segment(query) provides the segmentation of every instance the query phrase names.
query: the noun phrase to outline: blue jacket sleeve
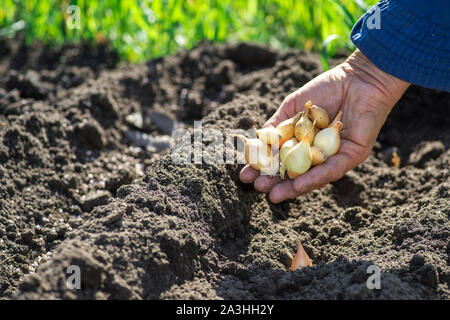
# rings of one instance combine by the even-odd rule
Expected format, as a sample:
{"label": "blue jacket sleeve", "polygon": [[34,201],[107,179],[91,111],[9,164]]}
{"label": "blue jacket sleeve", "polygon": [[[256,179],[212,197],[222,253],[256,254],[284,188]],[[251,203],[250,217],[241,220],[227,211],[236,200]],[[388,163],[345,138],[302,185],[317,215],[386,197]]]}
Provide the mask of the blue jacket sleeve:
{"label": "blue jacket sleeve", "polygon": [[450,1],[446,0],[382,0],[358,20],[351,32],[351,38],[354,44],[376,65],[382,70],[403,80],[422,86],[439,90],[450,91]]}

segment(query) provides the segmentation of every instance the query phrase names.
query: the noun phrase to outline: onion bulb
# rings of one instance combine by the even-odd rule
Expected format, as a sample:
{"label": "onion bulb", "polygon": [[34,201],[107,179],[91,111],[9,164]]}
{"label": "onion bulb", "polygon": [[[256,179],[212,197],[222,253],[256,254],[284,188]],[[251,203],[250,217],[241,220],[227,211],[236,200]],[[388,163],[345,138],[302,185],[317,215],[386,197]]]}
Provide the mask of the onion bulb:
{"label": "onion bulb", "polygon": [[340,144],[340,132],[343,125],[339,120],[330,127],[324,129],[319,132],[316,136],[314,140],[313,146],[317,147],[328,157],[332,156],[339,150]]}
{"label": "onion bulb", "polygon": [[315,166],[323,163],[326,161],[327,157],[322,150],[315,146],[311,146],[312,160],[312,166]]}
{"label": "onion bulb", "polygon": [[311,101],[309,101],[305,104],[305,108],[309,110],[311,120],[316,122],[316,126],[321,129],[325,128],[329,125],[330,121],[328,114],[324,109],[318,106],[314,105],[313,106]]}
{"label": "onion bulb", "polygon": [[293,271],[301,267],[310,266],[312,266],[312,262],[311,260],[304,249],[299,239],[297,243],[298,245],[297,252],[291,263],[290,271],[291,270]]}
{"label": "onion bulb", "polygon": [[[309,109],[306,109],[302,114],[298,122],[296,123],[295,128],[295,137],[296,137],[298,141],[302,141],[303,139],[309,131],[314,128],[314,125],[312,121],[308,118],[309,114]],[[309,141],[312,142],[314,138],[314,129],[311,134],[310,139]]]}
{"label": "onion bulb", "polygon": [[284,179],[285,174],[286,170],[285,160],[288,153],[297,143],[298,145],[298,140],[294,137],[287,141],[281,146],[280,153],[280,174],[282,179]]}
{"label": "onion bulb", "polygon": [[285,164],[286,168],[289,178],[294,179],[298,176],[304,173],[311,167],[312,161],[312,155],[310,147],[310,136],[314,130],[309,131],[300,142],[293,147],[292,147],[286,156],[284,164]]}
{"label": "onion bulb", "polygon": [[253,168],[266,174],[275,175],[278,171],[279,164],[278,159],[278,155],[275,157],[273,156],[271,148],[260,140],[258,139],[250,139],[240,134],[230,134],[230,136],[238,138],[243,142],[245,147],[244,150],[245,158],[248,164]]}
{"label": "onion bulb", "polygon": [[280,123],[276,128],[281,133],[281,137],[279,143],[280,148],[284,143],[293,137],[294,137],[295,131],[295,126],[302,114],[302,112],[298,112],[295,116]]}
{"label": "onion bulb", "polygon": [[269,144],[274,144],[278,145],[280,140],[282,136],[279,130],[273,126],[269,126],[258,130],[255,126],[254,128],[259,139],[260,140],[264,143]]}

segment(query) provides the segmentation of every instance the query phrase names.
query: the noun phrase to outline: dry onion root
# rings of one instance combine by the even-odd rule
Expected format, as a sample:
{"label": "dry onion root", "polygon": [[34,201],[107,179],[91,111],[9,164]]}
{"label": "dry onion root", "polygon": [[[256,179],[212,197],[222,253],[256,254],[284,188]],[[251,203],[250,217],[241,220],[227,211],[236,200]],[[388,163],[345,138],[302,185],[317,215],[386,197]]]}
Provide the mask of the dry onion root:
{"label": "dry onion root", "polygon": [[[319,106],[313,105],[309,100],[305,105],[305,110],[298,113],[293,117],[282,122],[276,127],[271,126],[260,129],[255,128],[258,139],[249,139],[241,135],[231,135],[241,139],[245,145],[245,157],[248,164],[255,169],[267,174],[274,175],[279,172],[282,179],[284,179],[286,173],[292,180],[308,171],[311,167],[320,165],[326,162],[328,158],[337,153],[340,147],[341,141],[340,136],[343,125],[341,121],[342,117],[342,111],[339,111],[331,123],[329,116],[325,110]],[[279,154],[274,154],[273,150],[279,150]],[[250,150],[260,150],[257,152]]]}

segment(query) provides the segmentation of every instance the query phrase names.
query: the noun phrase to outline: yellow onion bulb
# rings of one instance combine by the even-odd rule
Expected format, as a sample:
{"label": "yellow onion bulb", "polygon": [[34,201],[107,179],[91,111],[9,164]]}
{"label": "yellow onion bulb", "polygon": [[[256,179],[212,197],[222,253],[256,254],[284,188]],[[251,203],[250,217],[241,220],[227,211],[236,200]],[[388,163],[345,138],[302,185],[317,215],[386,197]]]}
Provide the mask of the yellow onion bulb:
{"label": "yellow onion bulb", "polygon": [[309,101],[305,104],[305,108],[309,110],[309,114],[310,118],[312,121],[316,121],[316,126],[321,129],[325,128],[329,125],[330,121],[328,114],[324,109],[318,106],[314,105],[312,105],[311,101]]}
{"label": "yellow onion bulb", "polygon": [[315,166],[323,163],[326,161],[327,157],[326,155],[322,150],[315,146],[311,146],[312,160],[312,166]]}
{"label": "yellow onion bulb", "polygon": [[[298,121],[295,126],[295,137],[296,137],[298,141],[302,141],[303,139],[307,134],[309,132],[314,128],[314,124],[313,123],[308,117],[309,112],[307,108]],[[309,141],[312,142],[314,138],[314,130],[312,130]]]}
{"label": "yellow onion bulb", "polygon": [[285,161],[286,170],[288,174],[289,178],[294,179],[299,176],[308,171],[311,166],[312,162],[312,155],[310,147],[309,138],[313,131],[307,133],[303,139],[293,147],[290,150],[286,156]]}
{"label": "yellow onion bulb", "polygon": [[280,131],[276,128],[272,126],[269,126],[258,130],[258,129],[255,128],[256,133],[258,137],[263,143],[268,144],[274,144],[279,145],[279,142],[282,137]]}
{"label": "yellow onion bulb", "polygon": [[298,240],[297,245],[298,245],[296,254],[291,263],[290,270],[293,271],[299,268],[300,268],[308,266],[312,266],[312,262],[311,260],[304,249],[300,241],[301,240]]}
{"label": "yellow onion bulb", "polygon": [[275,153],[273,149],[272,151],[271,160],[269,166],[265,167],[261,167],[261,172],[267,175],[274,176],[275,176],[278,174],[280,167],[279,157],[279,153],[277,152]]}
{"label": "yellow onion bulb", "polygon": [[286,169],[285,161],[288,153],[298,142],[298,140],[294,137],[290,139],[283,144],[280,149],[280,175],[283,180],[285,175]]}
{"label": "yellow onion bulb", "polygon": [[231,134],[230,136],[238,138],[244,143],[244,153],[246,161],[250,166],[256,170],[269,174],[273,175],[278,172],[278,160],[277,162],[278,154],[276,158],[272,153],[270,146],[264,143],[258,139],[250,139],[240,134]]}
{"label": "yellow onion bulb", "polygon": [[294,137],[295,131],[295,124],[297,123],[301,116],[302,112],[298,112],[295,116],[280,123],[276,128],[280,132],[281,136],[279,143],[280,148],[287,141],[293,137]]}
{"label": "yellow onion bulb", "polygon": [[343,125],[339,120],[332,126],[324,129],[319,132],[316,136],[314,140],[313,146],[318,148],[328,157],[332,156],[339,150],[340,144],[340,132]]}

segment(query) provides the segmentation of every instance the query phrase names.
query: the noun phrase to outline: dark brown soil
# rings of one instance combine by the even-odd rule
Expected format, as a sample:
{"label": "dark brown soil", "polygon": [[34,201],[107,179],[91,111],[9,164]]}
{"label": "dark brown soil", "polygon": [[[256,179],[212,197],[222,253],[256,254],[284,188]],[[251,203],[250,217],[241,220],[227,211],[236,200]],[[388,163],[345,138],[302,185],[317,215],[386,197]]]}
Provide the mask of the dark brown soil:
{"label": "dark brown soil", "polygon": [[[175,165],[166,151],[156,153],[136,147],[130,140],[129,130],[138,130],[126,119],[130,114],[156,112],[170,123],[170,118],[191,128],[194,120],[203,119],[203,127],[247,129],[264,123],[287,94],[304,84],[322,71],[318,57],[308,53],[293,51],[280,52],[250,44],[226,45],[201,44],[195,49],[139,65],[117,64],[115,56],[104,47],[68,46],[56,51],[37,45],[28,50],[17,40],[0,40],[0,297],[26,299],[205,299],[449,299],[450,263],[449,221],[450,95],[412,86],[395,108],[382,130],[373,152],[367,161],[338,181],[298,199],[274,205],[263,195],[238,181],[238,165]],[[315,265],[292,272],[286,270],[295,251],[299,237]],[[367,289],[367,267],[373,264],[382,268],[381,290]],[[66,282],[70,264],[81,268],[81,290],[68,289]],[[166,129],[154,121],[139,128],[152,136],[162,135]],[[393,147],[398,148],[402,158],[402,168],[396,169],[387,160]]]}

